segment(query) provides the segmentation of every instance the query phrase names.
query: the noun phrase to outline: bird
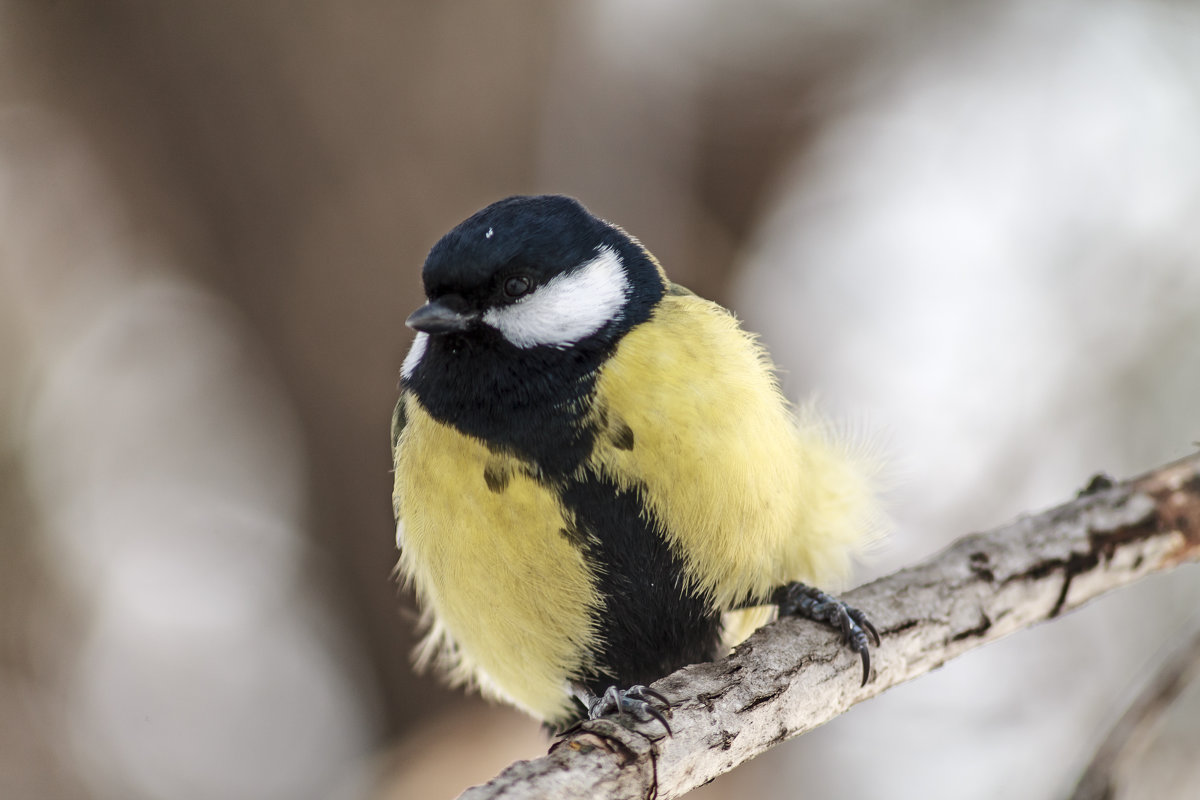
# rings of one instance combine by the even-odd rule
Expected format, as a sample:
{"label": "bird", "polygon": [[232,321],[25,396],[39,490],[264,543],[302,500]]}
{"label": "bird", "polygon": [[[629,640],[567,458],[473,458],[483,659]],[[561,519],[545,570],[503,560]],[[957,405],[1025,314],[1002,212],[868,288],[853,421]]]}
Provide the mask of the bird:
{"label": "bird", "polygon": [[649,685],[686,664],[716,659],[773,613],[804,616],[832,626],[861,658],[863,684],[870,676],[869,640],[879,646],[878,632],[863,613],[815,587],[840,578],[881,528],[874,456],[808,406],[786,402],[767,352],[730,311],[671,282],[657,259],[634,237],[563,194],[503,198],[474,213],[435,242],[421,269],[426,302],[405,320],[417,333],[400,369],[400,394],[392,419],[393,495],[400,578],[414,588],[426,633],[415,654],[418,667],[436,664],[450,680],[522,709],[555,732],[600,717],[660,723],[669,731],[669,700]]}

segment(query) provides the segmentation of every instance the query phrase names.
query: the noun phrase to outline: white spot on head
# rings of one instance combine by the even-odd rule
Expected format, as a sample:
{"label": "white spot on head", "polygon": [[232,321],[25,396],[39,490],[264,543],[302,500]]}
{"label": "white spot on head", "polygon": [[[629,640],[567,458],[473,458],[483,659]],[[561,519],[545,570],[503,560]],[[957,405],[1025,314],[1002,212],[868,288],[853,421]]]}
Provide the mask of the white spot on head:
{"label": "white spot on head", "polygon": [[489,228],[485,234],[485,238],[489,239],[493,237],[494,233],[494,229],[490,227]]}
{"label": "white spot on head", "polygon": [[626,303],[629,285],[620,256],[610,247],[601,247],[596,257],[571,271],[558,275],[526,297],[511,305],[489,309],[483,316],[484,322],[499,330],[508,341],[521,348],[547,345],[564,348],[596,332],[610,321],[620,317]]}
{"label": "white spot on head", "polygon": [[402,365],[401,374],[404,379],[409,379],[419,364],[425,352],[429,335],[425,333],[418,333],[415,338],[405,359]]}

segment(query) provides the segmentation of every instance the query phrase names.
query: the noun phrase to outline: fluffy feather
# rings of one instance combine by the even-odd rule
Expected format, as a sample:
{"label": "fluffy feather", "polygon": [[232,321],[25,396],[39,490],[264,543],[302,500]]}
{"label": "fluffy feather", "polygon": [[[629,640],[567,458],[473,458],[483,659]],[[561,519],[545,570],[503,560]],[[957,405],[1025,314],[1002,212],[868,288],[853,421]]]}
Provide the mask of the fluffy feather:
{"label": "fluffy feather", "polygon": [[[401,397],[393,424],[395,478],[393,499],[402,549],[399,571],[415,588],[429,628],[417,662],[439,664],[455,682],[473,684],[553,724],[580,714],[571,697],[572,686],[600,694],[606,686],[648,682],[686,663],[722,654],[721,618],[726,646],[769,617],[771,608],[736,611],[767,602],[774,589],[794,581],[824,585],[842,581],[852,560],[881,530],[871,459],[807,405],[796,412],[782,397],[766,352],[727,310],[668,283],[659,265],[639,243],[566,198],[511,198],[483,210],[447,235],[432,251],[424,275],[431,303],[437,303],[437,330],[419,339],[404,366]],[[506,299],[497,287],[515,273],[536,287],[525,299]]]}

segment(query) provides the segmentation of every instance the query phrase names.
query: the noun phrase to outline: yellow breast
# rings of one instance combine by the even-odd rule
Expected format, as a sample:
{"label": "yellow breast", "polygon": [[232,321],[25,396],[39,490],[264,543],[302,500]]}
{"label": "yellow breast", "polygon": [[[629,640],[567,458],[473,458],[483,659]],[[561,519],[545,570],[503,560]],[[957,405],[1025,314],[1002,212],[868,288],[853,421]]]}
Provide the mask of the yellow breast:
{"label": "yellow breast", "polygon": [[598,602],[580,551],[564,538],[565,515],[553,492],[531,479],[519,459],[490,452],[482,443],[434,420],[411,395],[406,400],[406,420],[397,449],[394,495],[403,528],[400,570],[413,584],[432,627],[422,650],[426,660],[440,652],[454,680],[478,683],[483,691],[503,698],[541,718],[561,718],[568,708],[567,675],[581,672],[592,644],[590,614]]}

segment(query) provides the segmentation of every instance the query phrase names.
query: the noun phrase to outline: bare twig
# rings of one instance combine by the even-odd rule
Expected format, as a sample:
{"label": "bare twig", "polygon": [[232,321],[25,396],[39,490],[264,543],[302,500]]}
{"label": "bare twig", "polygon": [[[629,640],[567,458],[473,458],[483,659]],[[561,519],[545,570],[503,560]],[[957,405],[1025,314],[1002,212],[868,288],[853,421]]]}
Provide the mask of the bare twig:
{"label": "bare twig", "polygon": [[872,582],[845,595],[844,600],[868,613],[884,638],[874,655],[875,680],[861,687],[856,659],[833,634],[809,622],[788,618],[757,632],[728,659],[686,667],[653,685],[673,701],[672,737],[664,738],[654,722],[634,733],[602,719],[559,741],[546,757],[515,763],[488,784],[467,790],[463,800],[527,800],[573,797],[619,800],[678,797],[787,739],[825,723],[854,704],[929,671],[964,652],[1041,621],[1052,619],[1110,590],[1185,562],[1200,560],[1200,455],[1195,455],[1117,486],[1098,479],[1076,500],[984,534],[966,536],[926,562]]}
{"label": "bare twig", "polygon": [[1148,743],[1155,725],[1172,703],[1189,684],[1200,676],[1200,625],[1196,625],[1192,634],[1172,649],[1107,735],[1083,773],[1072,795],[1072,800],[1102,800],[1116,796],[1116,785],[1120,774]]}

